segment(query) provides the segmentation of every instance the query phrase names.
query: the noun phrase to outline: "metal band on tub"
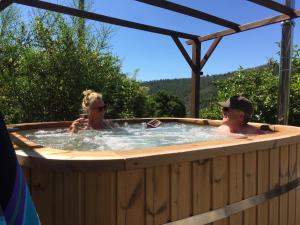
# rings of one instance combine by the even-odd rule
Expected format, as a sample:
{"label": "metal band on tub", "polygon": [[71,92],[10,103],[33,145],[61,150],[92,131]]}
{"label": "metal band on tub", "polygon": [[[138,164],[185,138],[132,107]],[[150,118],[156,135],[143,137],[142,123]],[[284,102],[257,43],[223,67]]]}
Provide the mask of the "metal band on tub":
{"label": "metal band on tub", "polygon": [[163,224],[166,225],[202,225],[220,220],[228,217],[232,215],[253,207],[273,198],[277,197],[290,191],[300,186],[300,177],[286,184],[272,190],[246,199],[226,206],[222,208],[217,209],[204,213],[176,221]]}

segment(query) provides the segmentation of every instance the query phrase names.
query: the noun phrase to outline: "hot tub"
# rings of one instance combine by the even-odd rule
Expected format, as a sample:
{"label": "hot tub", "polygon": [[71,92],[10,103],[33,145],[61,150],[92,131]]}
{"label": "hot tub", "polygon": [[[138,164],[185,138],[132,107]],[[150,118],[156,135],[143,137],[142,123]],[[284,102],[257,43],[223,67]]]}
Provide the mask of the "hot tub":
{"label": "hot tub", "polygon": [[[34,201],[41,220],[43,224],[64,225],[90,224],[109,225],[146,225],[167,224],[171,225],[190,224],[246,224],[278,224],[282,225],[291,224],[300,224],[300,190],[298,189],[300,182],[300,128],[288,126],[254,124],[275,131],[267,134],[239,139],[227,139],[187,144],[121,151],[88,152],[54,149],[43,147],[28,140],[17,132],[11,133],[18,159],[24,171]],[[20,130],[69,126],[71,122],[52,122],[12,125],[8,127]],[[164,122],[192,123],[202,125],[219,126],[221,121],[181,118],[175,119],[159,118]],[[139,123],[148,119],[132,119],[127,123]],[[121,123],[125,120],[116,120]]]}

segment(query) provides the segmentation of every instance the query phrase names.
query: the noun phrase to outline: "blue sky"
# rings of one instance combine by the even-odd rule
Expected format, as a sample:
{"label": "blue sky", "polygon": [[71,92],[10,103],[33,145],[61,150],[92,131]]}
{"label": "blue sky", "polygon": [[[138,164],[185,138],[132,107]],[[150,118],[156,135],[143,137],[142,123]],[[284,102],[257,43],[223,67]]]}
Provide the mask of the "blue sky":
{"label": "blue sky", "polygon": [[[188,65],[173,41],[169,36],[161,35],[117,26],[113,26],[114,31],[110,40],[110,45],[113,52],[116,55],[122,60],[122,71],[131,75],[138,68],[137,79],[144,81],[160,79],[185,78],[191,77],[191,71]],[[224,37],[203,69],[205,75],[210,75],[228,72],[235,70],[240,66],[247,68],[260,65],[266,63],[268,58],[273,57],[278,59],[277,53],[279,50],[276,43],[280,41],[281,37],[281,26],[279,22],[278,24],[268,26]],[[112,0],[106,1],[95,0],[90,10],[96,12],[106,15],[151,25],[199,35],[204,35],[223,30],[226,28],[214,24],[166,10],[131,0]],[[251,22],[280,14],[279,13],[265,8],[244,0],[192,0],[188,1],[178,0],[171,0],[173,2],[197,9],[205,12],[241,24],[245,24]],[[299,19],[295,19],[294,44],[300,45],[300,30]],[[204,55],[212,41],[207,41],[202,44],[202,55]],[[68,4],[73,1],[54,0],[50,2]],[[187,51],[191,54],[191,46],[185,44],[185,40],[181,40]],[[300,0],[295,0],[296,3],[295,8],[300,10]],[[283,0],[276,2],[284,3]]]}

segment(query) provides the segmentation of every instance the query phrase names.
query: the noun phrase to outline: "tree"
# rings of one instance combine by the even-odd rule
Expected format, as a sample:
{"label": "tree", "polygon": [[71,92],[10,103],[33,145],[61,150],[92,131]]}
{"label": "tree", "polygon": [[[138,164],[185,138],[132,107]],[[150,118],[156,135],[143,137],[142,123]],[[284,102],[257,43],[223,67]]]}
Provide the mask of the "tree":
{"label": "tree", "polygon": [[160,91],[155,94],[154,95],[149,97],[148,109],[147,112],[148,112],[150,116],[159,117],[185,117],[186,113],[185,107],[183,103],[181,102],[177,96],[168,93],[164,91]]}
{"label": "tree", "polygon": [[114,118],[139,116],[143,114],[146,101],[146,89],[140,86],[138,82],[130,78],[121,72],[121,65],[119,59],[107,48],[108,32],[98,33],[96,38],[91,31],[86,34],[84,43],[79,42],[77,27],[65,17],[59,14],[39,11],[26,27],[22,22],[14,27],[19,31],[15,34],[12,28],[8,31],[15,36],[4,35],[9,41],[0,46],[0,70],[1,74],[0,81],[0,106],[6,117],[7,122],[13,123],[39,121],[72,120],[79,115],[83,90],[93,89],[102,93],[109,106],[107,115]]}

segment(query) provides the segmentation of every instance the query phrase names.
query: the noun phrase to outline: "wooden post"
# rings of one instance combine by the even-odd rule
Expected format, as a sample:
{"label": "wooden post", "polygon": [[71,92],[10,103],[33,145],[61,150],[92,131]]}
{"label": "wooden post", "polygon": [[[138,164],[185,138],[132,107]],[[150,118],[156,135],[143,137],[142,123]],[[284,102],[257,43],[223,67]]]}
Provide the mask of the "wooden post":
{"label": "wooden post", "polygon": [[191,109],[191,116],[194,118],[199,118],[199,112],[200,92],[200,78],[201,70],[200,66],[201,52],[201,42],[197,41],[199,40],[194,40],[192,46],[192,59],[193,63],[196,67],[196,72],[192,71],[192,90]]}
{"label": "wooden post", "polygon": [[[278,103],[278,124],[288,124],[289,110],[289,104],[290,86],[291,64],[292,45],[293,41],[293,32],[294,22],[291,20],[287,20],[282,23],[282,34],[281,47],[280,70],[279,84]],[[294,0],[286,0],[286,5],[292,8],[294,7]]]}

